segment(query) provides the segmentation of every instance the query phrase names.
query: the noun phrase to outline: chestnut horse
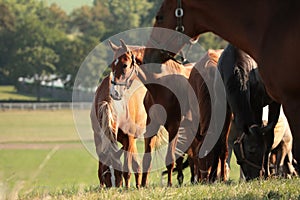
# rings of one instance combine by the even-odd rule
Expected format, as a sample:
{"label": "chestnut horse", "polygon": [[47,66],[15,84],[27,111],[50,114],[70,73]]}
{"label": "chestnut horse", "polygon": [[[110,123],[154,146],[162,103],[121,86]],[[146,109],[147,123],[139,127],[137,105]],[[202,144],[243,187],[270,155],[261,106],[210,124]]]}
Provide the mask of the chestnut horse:
{"label": "chestnut horse", "polygon": [[[111,100],[109,93],[110,76],[106,76],[96,90],[93,104],[91,110],[90,117],[93,130],[94,134],[94,140],[99,161],[98,172],[98,177],[102,188],[105,184],[107,188],[114,185],[118,187],[122,185],[122,174],[121,170],[114,170],[114,174],[110,174],[112,173],[108,165],[113,165],[116,169],[121,167],[121,163],[118,161],[120,156],[116,151],[111,160],[107,158],[110,158],[106,154],[111,153],[108,144],[110,144],[112,140],[115,144],[115,139],[116,125],[114,122],[112,111]],[[120,133],[117,140],[122,143],[122,138]],[[115,176],[115,184],[111,180],[111,175]]]}
{"label": "chestnut horse", "polygon": [[[116,55],[117,55],[111,65],[113,75],[111,94],[116,98],[121,99],[126,90],[131,87],[131,82],[137,79],[141,80],[145,85],[153,102],[144,106],[147,112],[147,124],[145,136],[145,154],[143,160],[143,169],[142,186],[146,186],[152,158],[151,152],[154,150],[155,135],[162,124],[166,129],[169,135],[168,149],[166,159],[166,163],[168,171],[168,186],[172,186],[172,169],[173,171],[175,160],[179,168],[178,179],[180,185],[183,180],[183,174],[181,169],[183,157],[182,149],[175,157],[175,152],[177,141],[177,135],[183,116],[187,110],[177,97],[182,97],[184,103],[188,103],[187,91],[188,79],[191,69],[190,67],[185,67],[172,60],[167,61],[166,63],[152,66],[139,66],[139,65],[143,59],[145,48],[128,46],[121,40],[122,47],[118,47],[110,42],[110,44]],[[192,140],[193,136],[188,135],[187,140]],[[175,91],[171,88],[175,86]],[[193,129],[192,125],[189,129]]]}
{"label": "chestnut horse", "polygon": [[213,103],[211,101],[210,92],[208,88],[207,84],[213,85],[214,83],[215,74],[217,71],[217,64],[220,56],[223,50],[209,50],[195,65],[191,73],[189,78],[189,82],[194,90],[198,100],[200,113],[200,121],[199,128],[192,146],[193,154],[197,156],[194,157],[195,168],[194,172],[196,176],[196,182],[201,181],[207,181],[212,182],[216,180],[219,161],[220,159],[221,165],[221,180],[227,181],[226,170],[227,148],[227,136],[228,136],[231,119],[231,114],[230,109],[227,109],[226,114],[226,120],[225,120],[222,132],[217,142],[207,156],[200,159],[198,157],[199,151],[201,146],[204,139],[207,134],[211,121],[212,113],[211,115]]}
{"label": "chestnut horse", "polygon": [[[180,31],[192,38],[196,38],[201,34],[209,31],[215,33],[239,48],[243,50],[256,60],[259,66],[259,71],[269,94],[278,102],[282,104],[293,134],[294,142],[293,148],[296,160],[300,163],[300,92],[300,74],[299,70],[300,58],[298,54],[298,50],[300,43],[300,2],[294,0],[278,1],[254,0],[250,2],[245,0],[233,0],[229,1],[221,0],[164,0],[157,14],[154,26]],[[163,34],[154,30],[151,35],[150,40],[155,41],[158,49],[170,39],[170,34]],[[156,57],[160,51],[156,51],[152,49],[145,53],[145,58],[147,62],[151,61],[151,57]],[[177,45],[179,50],[183,44]]]}
{"label": "chestnut horse", "polygon": [[[121,153],[124,151],[124,165],[122,170],[125,181],[125,186],[129,188],[130,171],[133,170],[135,174],[136,182],[136,187],[139,187],[141,179],[140,176],[141,171],[139,162],[137,158],[137,148],[135,139],[143,133],[145,129],[147,115],[143,103],[146,92],[146,88],[142,84],[134,83],[124,96],[121,101],[116,101],[111,98],[109,90],[111,85],[111,75],[104,78],[96,92],[91,114],[91,119],[94,132],[94,136],[97,153],[99,157],[99,164],[98,175],[101,185],[111,186],[112,184],[110,180],[110,170],[106,163],[111,164],[115,172],[115,176],[116,186],[121,186],[122,182],[121,173],[121,165],[119,161]],[[116,141],[118,141],[123,145],[122,150],[117,151]]]}

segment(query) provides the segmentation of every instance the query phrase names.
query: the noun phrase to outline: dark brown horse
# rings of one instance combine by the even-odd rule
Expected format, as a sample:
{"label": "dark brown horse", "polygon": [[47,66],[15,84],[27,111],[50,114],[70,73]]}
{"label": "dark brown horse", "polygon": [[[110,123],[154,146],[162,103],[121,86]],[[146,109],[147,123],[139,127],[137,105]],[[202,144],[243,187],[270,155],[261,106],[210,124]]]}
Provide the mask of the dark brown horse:
{"label": "dark brown horse", "polygon": [[216,180],[219,161],[221,162],[221,180],[227,181],[226,171],[227,145],[227,136],[228,136],[231,119],[231,114],[230,109],[226,109],[226,117],[222,131],[216,143],[211,151],[204,157],[199,159],[198,154],[204,139],[208,132],[211,121],[212,114],[212,109],[213,103],[211,102],[210,93],[208,84],[213,85],[215,76],[214,74],[218,71],[217,68],[217,64],[220,56],[223,50],[209,50],[195,65],[191,73],[189,78],[189,82],[194,90],[197,97],[199,106],[200,116],[199,128],[194,141],[191,147],[193,151],[194,156],[195,170],[194,170],[196,177],[197,177],[195,181],[208,181],[212,182]]}
{"label": "dark brown horse", "polygon": [[[266,171],[265,176],[268,176],[268,157],[273,143],[274,133],[274,128],[278,119],[280,111],[280,104],[272,100],[267,93],[259,75],[257,72],[257,66],[254,60],[246,53],[229,44],[224,51],[218,63],[218,67],[225,85],[227,95],[227,99],[234,116],[237,129],[238,132],[234,144],[234,150],[239,164],[240,164],[247,179],[257,178],[262,171]],[[262,125],[262,118],[263,106],[269,105],[270,109],[269,110],[268,125],[261,129]]]}
{"label": "dark brown horse", "polygon": [[[162,64],[151,66],[139,66],[139,65],[143,59],[145,48],[139,48],[128,46],[121,40],[122,47],[118,47],[112,44],[111,45],[118,55],[115,59],[111,66],[113,74],[112,87],[111,93],[118,99],[121,99],[126,90],[131,87],[132,81],[139,79],[143,82],[148,90],[148,95],[151,96],[152,101],[144,101],[145,106],[147,113],[147,124],[145,136],[145,154],[143,160],[143,169],[142,186],[146,186],[148,174],[150,170],[150,166],[152,159],[151,153],[154,149],[155,136],[162,124],[165,127],[169,134],[169,141],[166,159],[166,163],[168,171],[168,186],[172,186],[172,171],[176,160],[178,167],[182,166],[183,154],[185,150],[180,149],[178,154],[175,155],[177,140],[177,133],[182,120],[182,116],[187,112],[186,104],[188,103],[187,91],[188,79],[191,69],[190,67],[185,67],[172,60],[170,60]],[[179,169],[178,178],[179,183],[181,184],[183,179],[183,174],[181,169]],[[187,140],[194,139],[192,134],[187,137]],[[177,98],[180,97],[182,102]]]}
{"label": "dark brown horse", "polygon": [[[192,38],[196,38],[202,33],[210,31],[220,36],[234,45],[246,52],[258,62],[259,67],[259,71],[269,94],[278,102],[282,104],[293,134],[294,140],[294,154],[297,161],[300,162],[300,89],[300,74],[299,70],[300,58],[298,55],[298,50],[300,43],[300,16],[299,12],[300,6],[300,2],[295,0],[278,1],[254,0],[250,2],[245,0],[233,0],[229,1],[221,0],[212,0],[208,1],[200,0],[164,0],[156,17],[155,27],[161,27],[180,31]],[[154,30],[150,37],[160,46],[163,46],[170,38],[170,34],[164,34],[158,33]],[[151,61],[151,57],[158,57],[153,50],[149,50],[145,55],[147,62]],[[177,45],[179,50],[183,44]]]}

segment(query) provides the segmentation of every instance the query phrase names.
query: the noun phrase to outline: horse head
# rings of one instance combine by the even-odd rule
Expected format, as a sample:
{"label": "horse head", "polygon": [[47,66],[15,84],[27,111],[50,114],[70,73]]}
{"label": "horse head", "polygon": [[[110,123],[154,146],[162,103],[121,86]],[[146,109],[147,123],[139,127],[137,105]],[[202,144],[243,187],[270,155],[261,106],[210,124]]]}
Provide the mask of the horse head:
{"label": "horse head", "polygon": [[137,74],[137,70],[138,64],[142,63],[141,62],[135,55],[131,49],[127,46],[123,40],[119,40],[121,41],[121,46],[119,47],[115,46],[110,40],[109,43],[111,47],[114,52],[114,60],[110,66],[111,68],[111,82],[110,93],[111,97],[115,100],[121,100],[123,96],[125,91],[130,87]]}
{"label": "horse head", "polygon": [[245,177],[247,181],[253,179],[264,176],[265,174],[264,164],[267,148],[268,150],[268,139],[271,133],[273,128],[273,124],[268,124],[267,126],[261,127],[257,125],[252,125],[247,129],[235,140],[234,145],[234,150],[237,160],[237,162],[241,167]]}

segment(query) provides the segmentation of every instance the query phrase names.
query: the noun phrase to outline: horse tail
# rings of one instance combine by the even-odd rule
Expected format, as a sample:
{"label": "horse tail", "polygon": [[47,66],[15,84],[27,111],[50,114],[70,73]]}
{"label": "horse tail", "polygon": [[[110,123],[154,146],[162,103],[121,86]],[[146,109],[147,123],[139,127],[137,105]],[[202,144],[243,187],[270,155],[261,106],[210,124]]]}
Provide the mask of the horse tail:
{"label": "horse tail", "polygon": [[168,133],[163,126],[161,126],[158,131],[158,132],[155,137],[156,137],[155,142],[155,146],[154,144],[155,149],[158,149],[163,146],[167,144],[168,144]]}
{"label": "horse tail", "polygon": [[98,121],[99,119],[100,126],[102,130],[105,135],[110,141],[115,142],[117,141],[117,127],[116,118],[114,114],[113,113],[113,108],[110,102],[104,101],[103,101],[99,103],[99,105],[97,115]]}

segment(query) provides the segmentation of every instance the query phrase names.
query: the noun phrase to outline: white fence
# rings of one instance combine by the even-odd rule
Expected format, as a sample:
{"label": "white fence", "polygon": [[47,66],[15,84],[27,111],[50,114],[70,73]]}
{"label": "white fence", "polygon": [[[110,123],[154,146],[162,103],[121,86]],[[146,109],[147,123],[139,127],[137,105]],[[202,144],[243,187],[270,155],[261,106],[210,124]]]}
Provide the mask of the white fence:
{"label": "white fence", "polygon": [[49,103],[0,103],[0,110],[52,110],[71,109],[82,109],[82,110],[91,108],[92,103],[84,102],[78,102],[74,103],[70,102],[59,102],[51,103],[53,102]]}

